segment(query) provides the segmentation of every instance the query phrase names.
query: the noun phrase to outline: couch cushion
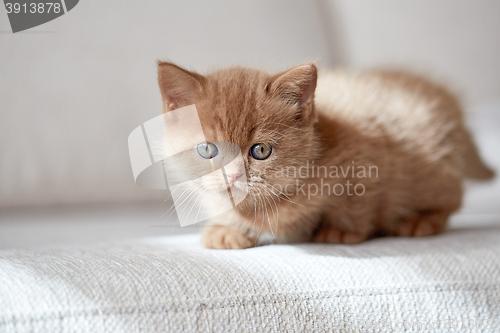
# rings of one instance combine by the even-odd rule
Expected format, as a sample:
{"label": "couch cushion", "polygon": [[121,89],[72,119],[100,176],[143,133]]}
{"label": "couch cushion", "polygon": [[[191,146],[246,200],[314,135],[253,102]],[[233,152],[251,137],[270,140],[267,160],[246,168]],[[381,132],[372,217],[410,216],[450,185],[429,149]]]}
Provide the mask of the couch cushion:
{"label": "couch cushion", "polygon": [[359,245],[327,245],[313,244],[265,246],[246,250],[205,250],[200,247],[198,234],[94,245],[56,247],[33,250],[0,250],[0,332],[154,332],[186,330],[190,332],[293,331],[368,331],[377,328],[383,331],[423,330],[436,331],[459,328],[495,332],[500,330],[500,225],[473,229],[457,229],[438,236],[419,239],[390,238],[373,240]]}

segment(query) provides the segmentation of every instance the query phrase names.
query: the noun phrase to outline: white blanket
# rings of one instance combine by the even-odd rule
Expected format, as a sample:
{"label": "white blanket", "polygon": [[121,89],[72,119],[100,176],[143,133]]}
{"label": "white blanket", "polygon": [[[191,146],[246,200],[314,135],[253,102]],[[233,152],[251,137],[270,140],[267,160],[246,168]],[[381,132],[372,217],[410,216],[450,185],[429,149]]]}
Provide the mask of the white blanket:
{"label": "white blanket", "polygon": [[97,245],[55,247],[35,250],[0,250],[0,332],[178,332],[182,330],[189,332],[315,332],[420,331],[435,332],[462,331],[500,332],[500,225],[487,227],[452,230],[442,235],[420,239],[391,238],[374,240],[355,246],[314,244],[267,246],[244,250],[207,250],[200,248],[197,234]]}

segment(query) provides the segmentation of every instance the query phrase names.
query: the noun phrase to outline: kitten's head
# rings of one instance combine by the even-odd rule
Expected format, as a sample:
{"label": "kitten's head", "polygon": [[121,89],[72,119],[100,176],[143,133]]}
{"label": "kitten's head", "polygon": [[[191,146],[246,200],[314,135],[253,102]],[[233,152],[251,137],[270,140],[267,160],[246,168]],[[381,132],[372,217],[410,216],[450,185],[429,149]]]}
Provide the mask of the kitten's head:
{"label": "kitten's head", "polygon": [[[200,141],[201,154],[197,158],[206,158],[213,154],[214,148],[210,143],[227,142],[236,144],[241,150],[243,161],[238,165],[227,165],[225,169],[232,192],[246,187],[250,195],[243,202],[250,200],[253,208],[253,199],[269,196],[283,197],[284,188],[288,185],[288,192],[298,184],[292,173],[316,158],[319,152],[314,126],[317,121],[317,116],[314,109],[314,94],[317,78],[317,67],[312,63],[300,65],[278,74],[273,75],[254,69],[236,67],[217,71],[204,75],[188,71],[168,62],[160,62],[158,70],[159,84],[163,100],[164,113],[195,103],[208,146]],[[205,180],[199,186],[212,191],[226,190],[227,185],[214,180],[210,181]],[[187,171],[192,166],[185,165]],[[245,185],[240,183],[246,179]]]}

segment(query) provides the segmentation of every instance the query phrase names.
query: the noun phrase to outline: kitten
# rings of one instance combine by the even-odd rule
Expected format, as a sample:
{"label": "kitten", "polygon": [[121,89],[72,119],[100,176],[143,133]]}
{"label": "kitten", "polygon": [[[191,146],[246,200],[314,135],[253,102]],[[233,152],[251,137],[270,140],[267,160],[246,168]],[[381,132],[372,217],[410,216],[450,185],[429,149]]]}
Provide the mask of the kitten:
{"label": "kitten", "polygon": [[[488,179],[493,177],[493,172],[481,162],[479,155],[464,125],[460,107],[456,99],[445,89],[423,78],[402,72],[380,71],[361,72],[340,70],[325,73],[318,78],[316,66],[311,63],[300,65],[275,75],[254,69],[237,67],[216,71],[205,76],[185,70],[171,63],[159,62],[159,84],[166,112],[195,103],[207,142],[229,142],[240,146],[243,155],[248,195],[235,209],[213,218],[203,232],[202,240],[205,247],[219,249],[241,249],[255,246],[261,233],[271,233],[277,243],[314,242],[353,244],[381,235],[426,236],[442,232],[451,213],[460,208],[462,197],[462,182],[464,178]],[[241,174],[228,175],[230,186],[237,186]]]}

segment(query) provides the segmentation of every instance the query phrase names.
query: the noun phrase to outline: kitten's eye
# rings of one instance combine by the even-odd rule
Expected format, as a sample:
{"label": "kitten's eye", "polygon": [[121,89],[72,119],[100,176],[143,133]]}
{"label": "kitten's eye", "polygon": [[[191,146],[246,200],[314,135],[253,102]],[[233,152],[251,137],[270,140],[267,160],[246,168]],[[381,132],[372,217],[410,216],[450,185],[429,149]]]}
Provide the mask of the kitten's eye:
{"label": "kitten's eye", "polygon": [[269,145],[263,143],[259,143],[252,146],[250,150],[250,155],[254,158],[258,160],[264,160],[268,158],[271,155],[272,151],[272,147]]}
{"label": "kitten's eye", "polygon": [[211,159],[218,155],[218,149],[215,144],[203,142],[203,143],[198,144],[197,149],[198,154],[202,157],[206,159]]}

